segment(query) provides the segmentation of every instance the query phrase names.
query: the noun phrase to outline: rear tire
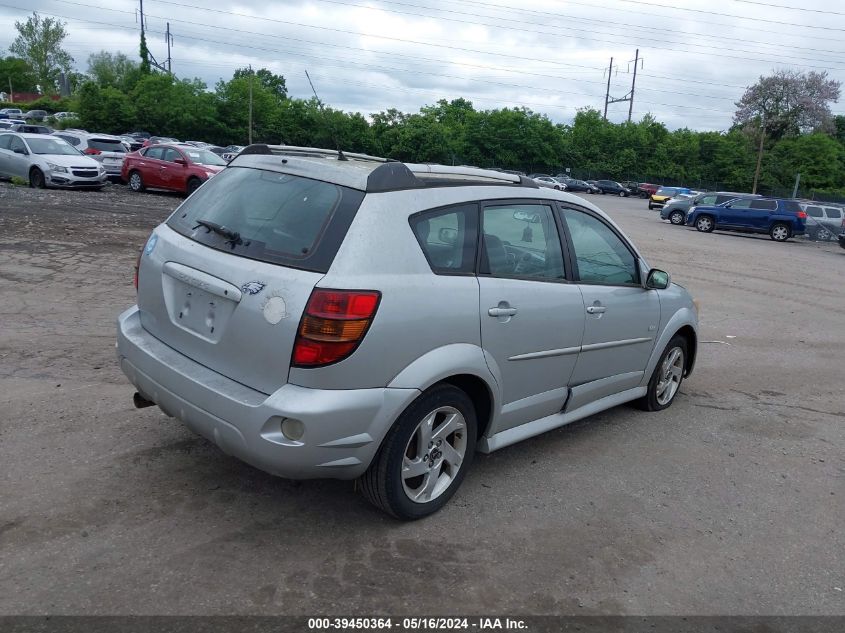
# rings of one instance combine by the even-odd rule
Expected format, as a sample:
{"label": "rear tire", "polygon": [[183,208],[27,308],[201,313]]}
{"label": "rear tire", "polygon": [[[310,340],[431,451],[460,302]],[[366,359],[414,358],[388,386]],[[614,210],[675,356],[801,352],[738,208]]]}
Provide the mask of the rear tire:
{"label": "rear tire", "polygon": [[669,217],[670,223],[674,225],[684,225],[685,215],[680,211],[672,211]]}
{"label": "rear tire", "polygon": [[619,192],[619,196],[622,197],[627,197],[628,194],[624,192]]}
{"label": "rear tire", "polygon": [[653,206],[650,202],[648,205],[648,209],[651,210],[653,210]]}
{"label": "rear tire", "polygon": [[636,406],[643,410],[653,412],[663,410],[671,406],[682,384],[686,368],[687,348],[687,341],[682,335],[675,335],[667,345],[656,366],[649,382],[646,395],[634,402]]}
{"label": "rear tire", "polygon": [[819,228],[815,235],[815,239],[819,241],[831,241],[834,237],[832,233],[828,230],[824,228]]}
{"label": "rear tire", "polygon": [[703,215],[698,217],[695,223],[696,229],[701,232],[712,232],[715,228],[715,222],[712,216],[707,215]]}
{"label": "rear tire", "polygon": [[415,520],[432,514],[445,505],[460,485],[471,464],[475,450],[477,435],[476,413],[472,401],[465,392],[449,384],[441,383],[422,394],[402,413],[387,434],[371,464],[360,480],[360,490],[367,500],[389,514],[401,520]]}
{"label": "rear tire", "polygon": [[771,227],[769,233],[772,240],[779,242],[787,241],[791,236],[791,231],[788,225],[784,223],[778,222]]}
{"label": "rear tire", "polygon": [[29,184],[30,188],[42,189],[46,188],[45,176],[39,168],[35,167],[30,170],[29,177]]}
{"label": "rear tire", "polygon": [[128,184],[129,188],[135,192],[143,192],[145,188],[142,177],[140,173],[136,171],[132,171],[129,175]]}

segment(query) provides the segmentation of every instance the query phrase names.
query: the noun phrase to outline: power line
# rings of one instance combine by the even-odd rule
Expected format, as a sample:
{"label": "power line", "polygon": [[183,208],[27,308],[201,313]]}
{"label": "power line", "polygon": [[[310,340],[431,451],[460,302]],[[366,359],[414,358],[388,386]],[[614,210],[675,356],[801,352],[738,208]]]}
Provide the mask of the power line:
{"label": "power line", "polygon": [[728,17],[735,19],[740,19],[789,26],[793,28],[806,28],[830,31],[845,32],[845,28],[839,28],[813,25],[799,24],[761,18],[756,16],[752,17],[698,9],[693,9],[685,7],[678,7],[649,2],[642,0],[617,0],[619,1],[634,4],[658,7],[662,9],[667,9]]}
{"label": "power line", "polygon": [[[324,26],[320,26],[266,17],[255,16],[166,0],[149,0],[157,3],[188,8],[249,19],[273,22],[293,26],[315,29],[413,44],[491,55],[505,54],[443,44],[438,44],[422,41]],[[749,61],[769,63],[778,61],[810,68],[830,69],[826,66],[819,66],[805,63],[794,64],[793,60],[783,60],[772,58],[767,59],[751,58],[721,53],[694,51],[650,44],[652,48],[697,55],[716,56],[743,61]],[[582,38],[586,40],[617,44],[630,44],[630,42],[620,42],[616,40],[605,40],[597,38]],[[531,34],[538,35],[549,35],[560,38],[561,34],[532,30],[527,30]],[[506,55],[510,58],[526,61],[540,61],[535,58],[528,58],[520,56]],[[210,25],[182,20],[173,20],[188,23],[217,29],[214,25]],[[92,6],[73,2],[69,0],[57,0],[55,1],[84,6]],[[478,22],[472,22],[454,19],[446,18],[451,21],[467,23],[478,25]],[[320,0],[326,2],[345,4],[340,0]],[[558,62],[556,64],[566,66],[581,66],[577,65]],[[845,64],[845,61],[829,61],[834,64]],[[363,8],[369,8],[359,5],[354,5]],[[168,19],[161,16],[156,16],[162,19]],[[510,30],[526,30],[513,28]],[[827,61],[813,59],[812,61]]]}
{"label": "power line", "polygon": [[[468,24],[490,26],[494,28],[501,28],[513,31],[520,31],[534,34],[558,36],[563,35],[534,29],[528,29],[512,26],[515,24],[534,24],[530,22],[486,15],[480,16],[474,13],[439,8],[435,10],[443,13],[470,16],[473,20],[463,20],[455,18],[440,18],[449,21]],[[343,0],[316,0],[321,2],[370,10],[385,11],[402,15],[409,15],[421,17],[431,17],[427,14],[393,9],[389,9],[379,6],[363,5]],[[661,37],[660,42],[679,45],[710,49],[715,47],[701,44],[694,44],[689,42],[672,40]],[[567,15],[568,19],[606,25],[606,21],[562,14],[558,15]],[[391,4],[422,9],[428,9],[429,7],[393,0],[386,0]],[[694,54],[711,54],[659,46],[651,38],[649,44],[651,48],[661,48],[667,50],[679,50]],[[507,21],[508,25],[496,25],[478,21],[479,17]],[[595,38],[582,38],[590,41],[631,44],[631,40],[606,40]],[[754,54],[768,54],[764,52],[734,47],[730,47],[732,51]],[[591,29],[591,33],[595,33],[613,36],[623,36],[619,34]],[[813,61],[828,62],[814,58],[792,58]],[[768,46],[778,46],[782,51],[782,47],[777,44],[757,41]],[[816,52],[820,51],[817,49],[795,47]],[[826,51],[838,54],[845,54],[845,51]],[[778,61],[778,59],[768,60],[761,60],[755,59],[752,61]],[[721,55],[727,57],[738,58],[732,55]],[[744,37],[742,43],[750,43]],[[547,24],[552,28],[563,28]],[[171,4],[164,0],[160,0],[162,3]],[[693,34],[700,38],[701,34]]]}
{"label": "power line", "polygon": [[824,14],[837,15],[843,16],[845,13],[841,12],[797,7],[785,5],[765,3],[753,0],[735,0],[733,1],[749,4],[758,5],[775,8],[779,8],[798,11]]}
{"label": "power line", "polygon": [[[584,6],[591,9],[602,8],[611,11],[620,11],[640,16],[650,16],[665,19],[665,14],[649,12],[635,9],[628,9],[621,7],[611,7],[604,5],[598,5],[594,2],[584,2],[576,0],[568,0],[568,4]],[[485,7],[497,10],[506,10],[555,17],[560,14],[523,8],[504,7],[479,0],[462,0],[466,4]],[[806,36],[793,30],[787,31],[776,31],[755,26],[754,32],[776,34],[782,37],[803,38]],[[704,20],[697,20],[697,24],[709,25],[734,29],[736,25],[729,24],[722,22],[716,22]],[[816,41],[826,41],[839,43],[840,39],[822,38],[816,38]],[[662,5],[655,5],[664,8],[675,8]],[[698,36],[698,33],[683,32],[692,35]]]}

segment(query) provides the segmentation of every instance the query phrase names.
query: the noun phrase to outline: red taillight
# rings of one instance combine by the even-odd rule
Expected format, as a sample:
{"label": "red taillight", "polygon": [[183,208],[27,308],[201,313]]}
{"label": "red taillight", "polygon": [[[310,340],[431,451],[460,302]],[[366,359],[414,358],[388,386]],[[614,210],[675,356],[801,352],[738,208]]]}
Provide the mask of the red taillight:
{"label": "red taillight", "polygon": [[796,213],[796,214],[799,219],[805,219],[808,217],[806,212],[802,211],[800,211]]}
{"label": "red taillight", "polygon": [[337,362],[347,357],[357,348],[369,327],[376,312],[381,294],[376,291],[346,291],[315,289],[310,297],[301,321],[293,351],[292,365],[296,367],[317,367]]}
{"label": "red taillight", "polygon": [[87,147],[83,152],[84,154],[89,155],[98,155],[102,153],[101,151],[91,147]]}

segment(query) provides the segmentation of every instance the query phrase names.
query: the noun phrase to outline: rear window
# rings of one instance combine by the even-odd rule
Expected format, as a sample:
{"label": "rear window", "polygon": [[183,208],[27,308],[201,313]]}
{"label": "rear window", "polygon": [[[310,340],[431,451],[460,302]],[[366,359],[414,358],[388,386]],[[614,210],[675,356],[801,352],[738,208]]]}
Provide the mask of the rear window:
{"label": "rear window", "polygon": [[126,153],[126,148],[119,140],[113,139],[91,139],[87,142],[89,147],[100,151],[104,151]]}
{"label": "rear window", "polygon": [[824,213],[820,207],[813,206],[809,206],[805,209],[807,214],[812,217],[824,217]]}
{"label": "rear window", "polygon": [[[189,238],[210,247],[243,257],[318,272],[327,272],[364,197],[363,192],[333,184],[292,175],[251,168],[232,167],[224,170],[210,180],[187,200],[168,220],[168,226]],[[200,222],[226,229],[216,231]]]}
{"label": "rear window", "polygon": [[783,210],[787,212],[801,212],[802,210],[799,203],[793,200],[783,200],[781,202]]}
{"label": "rear window", "polygon": [[824,207],[828,218],[833,219],[838,219],[842,217],[842,213],[840,209],[836,208],[828,207]]}

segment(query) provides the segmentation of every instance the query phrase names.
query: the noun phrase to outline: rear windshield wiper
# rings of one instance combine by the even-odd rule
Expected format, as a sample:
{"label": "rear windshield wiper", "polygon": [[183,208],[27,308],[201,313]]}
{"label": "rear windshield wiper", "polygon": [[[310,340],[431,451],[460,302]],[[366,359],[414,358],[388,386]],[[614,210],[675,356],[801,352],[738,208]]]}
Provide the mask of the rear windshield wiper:
{"label": "rear windshield wiper", "polygon": [[213,222],[200,219],[195,221],[197,225],[193,227],[195,230],[201,226],[207,229],[208,232],[214,232],[222,236],[227,238],[227,243],[230,243],[232,248],[243,243],[243,241],[239,233],[230,230],[223,226]]}

